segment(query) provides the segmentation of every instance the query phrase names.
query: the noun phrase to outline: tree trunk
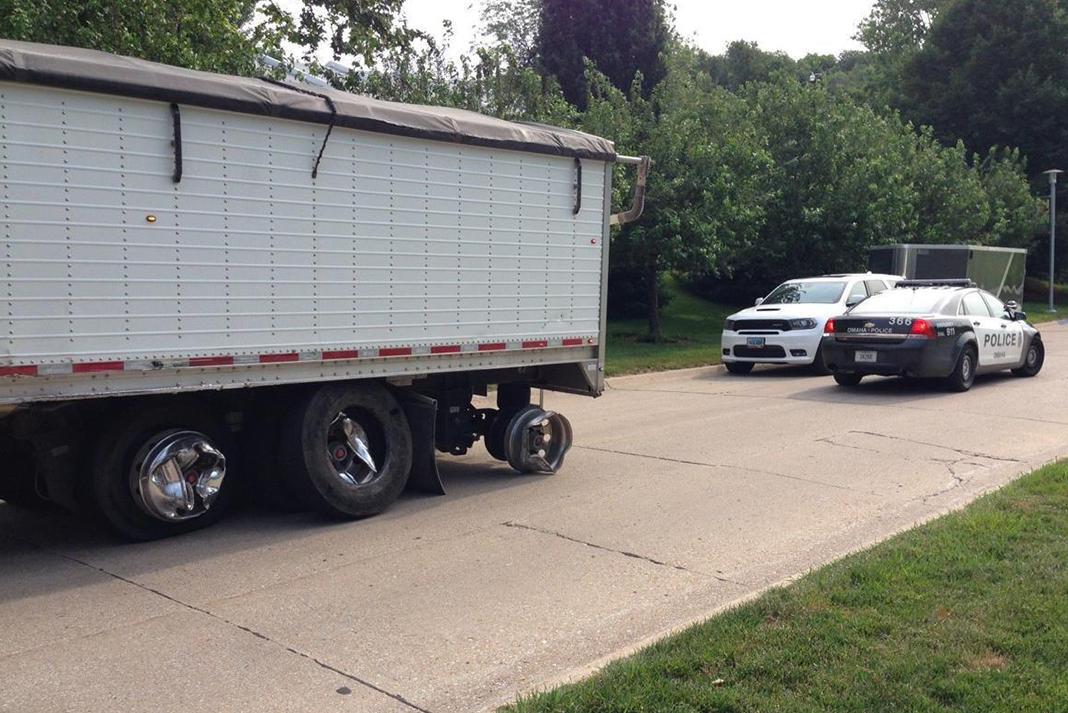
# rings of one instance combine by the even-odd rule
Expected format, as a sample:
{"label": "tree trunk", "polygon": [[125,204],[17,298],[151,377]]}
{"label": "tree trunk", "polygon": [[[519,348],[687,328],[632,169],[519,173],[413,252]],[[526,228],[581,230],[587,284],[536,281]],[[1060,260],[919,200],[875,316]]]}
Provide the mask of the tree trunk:
{"label": "tree trunk", "polygon": [[658,342],[661,338],[661,329],[659,295],[659,274],[655,260],[650,260],[646,272],[647,303],[648,315],[649,339]]}

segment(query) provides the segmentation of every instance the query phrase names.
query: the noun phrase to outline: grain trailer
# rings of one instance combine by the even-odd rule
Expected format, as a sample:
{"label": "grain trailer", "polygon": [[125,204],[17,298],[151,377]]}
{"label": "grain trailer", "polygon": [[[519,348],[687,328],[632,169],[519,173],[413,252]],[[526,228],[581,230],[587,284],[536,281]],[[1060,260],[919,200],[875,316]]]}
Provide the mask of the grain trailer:
{"label": "grain trailer", "polygon": [[[611,141],[570,130],[500,120],[456,109],[398,104],[304,84],[199,72],[88,50],[0,40],[0,182],[4,315],[0,315],[0,497],[14,503],[47,499],[73,509],[89,507],[126,538],[147,539],[179,533],[218,521],[241,485],[282,504],[297,503],[335,517],[361,517],[383,511],[406,486],[442,493],[434,452],[462,454],[483,438],[489,453],[522,472],[556,472],[572,442],[567,419],[531,403],[532,388],[598,396],[604,387],[605,305],[610,225],[640,216],[649,160],[617,156]],[[614,166],[622,161],[638,168],[633,208],[613,216],[609,207]],[[479,408],[472,397],[495,392],[496,408]]]}

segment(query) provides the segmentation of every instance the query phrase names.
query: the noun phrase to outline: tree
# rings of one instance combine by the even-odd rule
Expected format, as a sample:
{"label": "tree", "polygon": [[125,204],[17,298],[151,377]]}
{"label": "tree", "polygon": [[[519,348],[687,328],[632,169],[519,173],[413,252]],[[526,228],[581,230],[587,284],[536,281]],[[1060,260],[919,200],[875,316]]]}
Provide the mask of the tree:
{"label": "tree", "polygon": [[201,70],[233,74],[253,75],[263,73],[256,60],[262,52],[284,59],[287,46],[294,46],[307,59],[326,46],[335,59],[353,55],[369,66],[388,50],[410,43],[418,34],[408,29],[397,17],[404,0],[304,0],[296,14],[275,0],[43,0],[0,0],[0,36],[21,40],[84,47]]}
{"label": "tree", "polygon": [[934,126],[937,137],[948,143],[961,139],[970,150],[983,153],[998,146],[1017,146],[1035,174],[1052,167],[1068,167],[1068,44],[1068,4],[1061,0],[958,0],[942,13],[931,29],[921,50],[911,59],[903,85],[903,112],[914,120]]}
{"label": "tree", "polygon": [[933,23],[950,0],[877,0],[869,16],[861,22],[855,38],[860,41],[873,53],[899,55],[920,49]]}
{"label": "tree", "polygon": [[641,96],[647,100],[666,73],[663,52],[670,33],[662,0],[542,0],[537,44],[540,66],[544,74],[554,77],[560,85],[567,101],[580,108],[585,108],[588,88],[584,62],[587,58],[619,91],[630,92],[636,74],[641,74]]}
{"label": "tree", "polygon": [[189,2],[165,2],[157,0],[84,0],[78,3],[67,0],[0,0],[0,36],[21,40],[84,47],[196,69],[226,73],[249,74],[254,70],[258,35],[246,29],[253,20],[256,4],[255,0],[193,0]]}

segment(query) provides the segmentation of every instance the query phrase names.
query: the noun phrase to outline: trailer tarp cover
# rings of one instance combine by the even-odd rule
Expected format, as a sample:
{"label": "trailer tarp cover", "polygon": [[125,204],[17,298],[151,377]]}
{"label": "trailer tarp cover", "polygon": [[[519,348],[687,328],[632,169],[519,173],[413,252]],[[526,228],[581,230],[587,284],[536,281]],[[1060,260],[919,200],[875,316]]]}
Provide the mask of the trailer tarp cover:
{"label": "trailer tarp cover", "polygon": [[[291,83],[284,85],[258,78],[239,77],[192,70],[86,49],[0,39],[0,80],[12,81],[176,103],[325,124],[411,137],[537,153],[612,161],[616,155],[611,141],[580,132],[536,124],[510,122],[460,109],[401,104],[316,86]],[[336,108],[336,117],[322,96],[329,96]]]}

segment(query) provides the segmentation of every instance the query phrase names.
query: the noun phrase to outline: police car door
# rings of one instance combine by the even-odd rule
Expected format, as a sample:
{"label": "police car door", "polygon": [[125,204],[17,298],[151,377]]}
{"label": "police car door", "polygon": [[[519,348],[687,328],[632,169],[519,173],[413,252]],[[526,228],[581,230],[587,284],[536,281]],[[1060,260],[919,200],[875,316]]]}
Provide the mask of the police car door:
{"label": "police car door", "polygon": [[1018,364],[1022,361],[1024,344],[1024,331],[1021,323],[1009,318],[1005,304],[990,294],[983,291],[982,296],[986,302],[992,315],[999,326],[1000,340],[1001,346],[996,352],[1004,352],[1004,358],[994,362],[999,364],[1012,365]]}
{"label": "police car door", "polygon": [[1000,324],[1000,320],[993,318],[985,301],[978,291],[973,290],[966,293],[962,300],[960,312],[971,320],[978,340],[979,348],[979,366],[984,369],[1006,361],[1005,349],[1001,344],[1002,338]]}

